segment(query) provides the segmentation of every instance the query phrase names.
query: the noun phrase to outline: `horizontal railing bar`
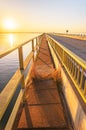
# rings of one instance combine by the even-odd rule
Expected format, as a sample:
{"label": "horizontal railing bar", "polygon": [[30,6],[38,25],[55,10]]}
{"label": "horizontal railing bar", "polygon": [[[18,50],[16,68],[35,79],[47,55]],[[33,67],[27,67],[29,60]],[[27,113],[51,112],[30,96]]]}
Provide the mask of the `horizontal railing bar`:
{"label": "horizontal railing bar", "polygon": [[72,52],[68,49],[62,45],[58,42],[48,35],[48,37],[54,41],[56,43],[68,54],[79,64],[85,69],[86,69],[86,61],[81,58],[74,53]]}
{"label": "horizontal railing bar", "polygon": [[23,94],[23,90],[20,90],[20,92],[17,99],[11,114],[9,119],[6,125],[5,130],[12,130],[12,129],[15,119],[16,116],[21,102],[22,100]]}
{"label": "horizontal railing bar", "polygon": [[13,96],[20,81],[22,77],[22,74],[20,70],[18,69],[11,79],[8,83],[3,90],[0,95],[0,120],[1,120],[10,102]]}
{"label": "horizontal railing bar", "polygon": [[[36,39],[38,37],[37,35],[36,37],[32,38],[27,41],[19,45],[18,45],[12,48],[8,49],[8,50],[0,53],[0,58],[4,57],[5,56],[7,55],[13,51],[21,47],[21,46],[23,46],[34,39]],[[39,35],[40,36],[40,35]]]}
{"label": "horizontal railing bar", "polygon": [[7,55],[13,51],[17,49],[31,41],[32,40],[30,40],[26,42],[13,48],[8,49],[7,51],[3,52],[0,54],[0,58],[1,58]]}

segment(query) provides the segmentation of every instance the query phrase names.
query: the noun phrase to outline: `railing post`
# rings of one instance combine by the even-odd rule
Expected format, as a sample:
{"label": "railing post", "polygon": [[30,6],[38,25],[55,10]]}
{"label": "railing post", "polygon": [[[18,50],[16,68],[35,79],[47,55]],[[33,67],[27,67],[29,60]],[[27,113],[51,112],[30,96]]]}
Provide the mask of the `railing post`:
{"label": "railing post", "polygon": [[36,41],[36,51],[37,53],[36,58],[37,58],[39,50],[38,38],[37,36]]}
{"label": "railing post", "polygon": [[78,70],[77,79],[77,83],[79,86],[79,82],[80,70],[80,65],[78,65]]}
{"label": "railing post", "polygon": [[63,64],[65,61],[64,57],[65,59],[64,54],[64,50],[62,50],[63,53],[62,54],[63,58],[62,56]]}
{"label": "railing post", "polygon": [[36,48],[38,54],[38,36],[36,39]]}
{"label": "railing post", "polygon": [[86,95],[86,81],[85,79],[84,88],[84,95]]}
{"label": "railing post", "polygon": [[80,89],[82,86],[84,73],[84,69],[82,68],[81,76],[80,85]]}
{"label": "railing post", "polygon": [[76,76],[77,70],[77,64],[75,62],[75,69],[74,76],[74,80],[77,81],[77,76],[76,78],[77,74]]}
{"label": "railing post", "polygon": [[23,60],[23,52],[22,47],[20,47],[18,48],[19,58],[20,70],[23,70],[24,69]]}
{"label": "railing post", "polygon": [[43,35],[39,36],[39,44],[41,44],[42,39]]}
{"label": "railing post", "polygon": [[22,90],[24,91],[23,98],[23,102],[25,102],[25,84],[24,75],[24,71],[22,70],[24,70],[23,57],[23,52],[22,47],[19,47],[18,50],[19,56],[19,60],[20,70],[22,74],[21,85],[22,83]]}
{"label": "railing post", "polygon": [[72,74],[74,77],[74,69],[75,61],[73,59],[73,66],[72,70],[73,68]]}

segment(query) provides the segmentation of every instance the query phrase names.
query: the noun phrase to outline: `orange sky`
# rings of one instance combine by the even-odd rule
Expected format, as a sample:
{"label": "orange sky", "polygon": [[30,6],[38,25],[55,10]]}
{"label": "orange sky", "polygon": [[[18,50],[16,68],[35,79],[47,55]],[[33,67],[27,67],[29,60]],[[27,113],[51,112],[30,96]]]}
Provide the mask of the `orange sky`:
{"label": "orange sky", "polygon": [[[71,33],[81,33],[86,32],[86,0],[65,0],[0,0],[0,32],[5,31],[3,32],[10,31],[8,32],[15,31],[19,31],[37,32],[64,32],[68,29],[70,32]],[[6,20],[10,20],[13,21],[14,28],[6,25],[5,27],[4,23]],[[10,24],[12,24],[11,22]]]}

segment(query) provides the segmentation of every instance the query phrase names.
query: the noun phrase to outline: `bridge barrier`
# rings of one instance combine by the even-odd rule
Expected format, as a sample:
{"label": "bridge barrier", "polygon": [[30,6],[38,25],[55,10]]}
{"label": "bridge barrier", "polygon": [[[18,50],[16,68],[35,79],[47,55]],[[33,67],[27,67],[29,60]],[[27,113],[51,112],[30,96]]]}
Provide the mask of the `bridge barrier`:
{"label": "bridge barrier", "polygon": [[73,82],[76,88],[84,102],[86,103],[86,61],[85,61],[69,50],[62,45],[58,42],[48,35],[47,34],[47,39],[53,49],[58,57],[61,63],[65,69],[69,76]]}
{"label": "bridge barrier", "polygon": [[[13,126],[13,124],[15,120],[16,115],[20,105],[20,103],[25,101],[25,95],[24,97],[25,92],[25,88],[30,75],[28,74],[30,74],[30,70],[32,62],[36,59],[40,44],[42,39],[42,35],[40,35],[38,36],[33,38],[20,45],[15,46],[17,47],[11,48],[8,50],[2,53],[0,53],[0,58],[2,58],[6,56],[10,53],[17,49],[18,49],[19,59],[19,67],[15,73],[7,84],[1,92],[0,95],[0,129],[3,130],[3,129],[6,130],[11,130]],[[11,100],[12,100],[15,93],[18,88],[20,83],[22,87],[21,87],[15,103],[12,110],[11,115],[10,113],[9,118],[6,122],[6,123],[5,125],[3,122],[3,118],[5,118],[5,114],[11,102]],[[24,62],[23,57],[23,49],[24,45],[28,44],[30,41],[32,45],[32,50],[28,55],[25,60]],[[25,77],[25,72],[28,67],[28,65],[30,65],[29,69],[26,75]],[[35,42],[36,40],[36,46],[35,44],[34,40]],[[4,125],[3,127],[3,123]]]}

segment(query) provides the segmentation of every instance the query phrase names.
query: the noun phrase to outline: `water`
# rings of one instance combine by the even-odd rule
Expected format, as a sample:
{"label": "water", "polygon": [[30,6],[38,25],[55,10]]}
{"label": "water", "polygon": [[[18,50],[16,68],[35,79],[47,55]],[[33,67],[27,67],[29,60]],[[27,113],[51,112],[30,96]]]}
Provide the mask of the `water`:
{"label": "water", "polygon": [[[18,54],[18,49],[16,49],[16,50],[4,57],[0,59],[0,92],[1,92],[11,78],[18,68],[19,67]],[[23,43],[34,37],[39,35],[40,34],[20,33],[16,33],[12,34],[0,34],[0,53],[2,53],[2,52],[14,47],[15,46]],[[31,42],[29,42],[29,43],[23,46],[23,56],[24,60],[31,50],[32,46],[31,48]],[[33,41],[36,42],[36,40]]]}

